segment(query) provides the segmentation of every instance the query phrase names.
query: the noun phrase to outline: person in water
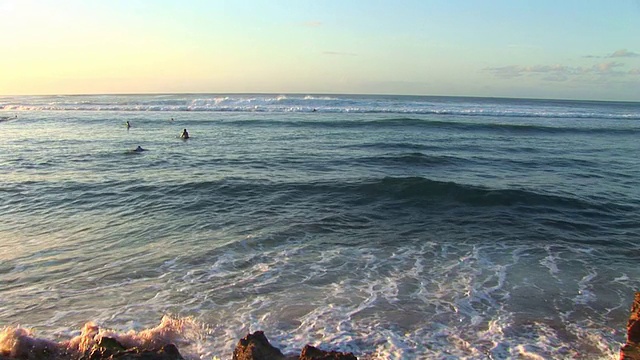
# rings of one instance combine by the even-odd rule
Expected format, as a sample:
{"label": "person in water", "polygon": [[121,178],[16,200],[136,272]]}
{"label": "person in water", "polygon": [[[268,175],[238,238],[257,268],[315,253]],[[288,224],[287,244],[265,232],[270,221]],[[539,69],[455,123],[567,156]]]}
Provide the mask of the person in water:
{"label": "person in water", "polygon": [[188,133],[186,128],[184,128],[182,133],[180,137],[183,139],[189,139],[189,133]]}
{"label": "person in water", "polygon": [[128,130],[131,126],[129,121],[127,121],[126,123],[126,127]]}
{"label": "person in water", "polygon": [[146,150],[141,147],[141,146],[137,146],[137,148],[133,151],[137,152],[141,152]]}

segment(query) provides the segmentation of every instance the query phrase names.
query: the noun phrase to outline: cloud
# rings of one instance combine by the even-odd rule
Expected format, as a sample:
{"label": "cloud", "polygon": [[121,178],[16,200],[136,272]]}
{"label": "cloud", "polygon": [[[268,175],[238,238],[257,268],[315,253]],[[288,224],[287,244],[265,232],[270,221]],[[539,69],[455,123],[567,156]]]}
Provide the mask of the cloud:
{"label": "cloud", "polygon": [[495,67],[487,68],[483,69],[492,73],[496,76],[502,78],[513,78],[521,76],[523,72],[522,67],[515,65],[508,65],[510,66]]}
{"label": "cloud", "polygon": [[640,57],[640,53],[636,53],[631,51],[629,51],[626,49],[620,49],[608,55],[603,56],[597,55],[586,55],[582,57],[585,58],[620,58],[624,57],[628,58],[633,57]]}
{"label": "cloud", "polygon": [[615,68],[622,67],[624,66],[624,64],[616,62],[605,62],[607,63],[602,63],[594,65],[591,69],[595,72],[600,73],[609,73],[613,72]]}
{"label": "cloud", "polygon": [[324,55],[341,56],[357,56],[357,54],[353,53],[346,52],[328,51],[324,51],[323,53]]}
{"label": "cloud", "polygon": [[640,55],[640,54],[629,51],[626,49],[621,49],[614,52],[607,57],[611,58],[628,57],[639,57]]}
{"label": "cloud", "polygon": [[625,65],[621,63],[612,61],[596,64],[590,67],[572,66],[556,64],[554,65],[542,65],[528,66],[510,65],[506,66],[485,68],[484,70],[490,72],[495,76],[500,78],[509,79],[530,75],[531,76],[542,76],[543,80],[554,81],[565,81],[579,76],[594,75],[611,75],[613,76],[625,74],[617,69]]}

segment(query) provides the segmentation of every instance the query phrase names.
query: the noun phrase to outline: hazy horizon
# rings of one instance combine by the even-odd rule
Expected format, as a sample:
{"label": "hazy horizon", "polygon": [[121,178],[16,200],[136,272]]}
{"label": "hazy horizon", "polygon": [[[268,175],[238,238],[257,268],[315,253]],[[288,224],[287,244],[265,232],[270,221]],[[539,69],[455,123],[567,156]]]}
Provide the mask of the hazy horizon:
{"label": "hazy horizon", "polygon": [[598,0],[587,2],[578,1],[514,3],[504,0],[494,0],[480,3],[465,1],[435,1],[371,2],[356,0],[347,3],[331,0],[321,2],[288,0],[275,3],[259,0],[239,2],[211,1],[78,1],[0,0],[0,31],[7,35],[0,60],[0,95],[193,94],[325,94],[481,97],[640,102],[640,49],[635,35],[639,31],[640,1],[628,0],[614,3]]}
{"label": "hazy horizon", "polygon": [[283,93],[275,92],[271,93],[263,92],[247,92],[243,93],[239,92],[235,93],[199,92],[151,92],[149,93],[85,93],[53,94],[14,94],[0,95],[0,98],[19,97],[62,97],[66,96],[70,97],[95,96],[177,96],[182,95],[186,96],[201,95],[228,96],[248,96],[252,95],[261,96],[265,96],[269,95],[276,96],[337,96],[346,97],[350,96],[375,97],[405,97],[428,98],[433,98],[488,99],[519,100],[544,101],[579,102],[597,102],[640,103],[640,100],[610,100],[588,99],[550,98],[520,97],[494,96],[440,95],[402,94],[386,94],[372,93],[368,94],[362,93],[311,93],[307,92],[293,93]]}

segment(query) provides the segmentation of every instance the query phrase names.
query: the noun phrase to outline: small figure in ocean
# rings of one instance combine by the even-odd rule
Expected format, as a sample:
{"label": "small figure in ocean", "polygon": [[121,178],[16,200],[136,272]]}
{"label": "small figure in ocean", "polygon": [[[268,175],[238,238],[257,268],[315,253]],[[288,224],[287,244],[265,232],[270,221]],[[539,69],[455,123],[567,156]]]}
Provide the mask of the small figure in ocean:
{"label": "small figure in ocean", "polygon": [[128,130],[131,126],[130,122],[128,121],[126,121],[126,127]]}
{"label": "small figure in ocean", "polygon": [[317,109],[315,108],[313,108],[312,112],[317,112]]}
{"label": "small figure in ocean", "polygon": [[140,146],[136,146],[138,147],[133,151],[136,152],[142,152],[147,150],[145,149],[144,149]]}
{"label": "small figure in ocean", "polygon": [[185,128],[180,136],[180,138],[185,139],[189,139],[189,133],[188,133],[186,128]]}
{"label": "small figure in ocean", "polygon": [[174,121],[174,119],[175,118],[171,117],[170,121]]}

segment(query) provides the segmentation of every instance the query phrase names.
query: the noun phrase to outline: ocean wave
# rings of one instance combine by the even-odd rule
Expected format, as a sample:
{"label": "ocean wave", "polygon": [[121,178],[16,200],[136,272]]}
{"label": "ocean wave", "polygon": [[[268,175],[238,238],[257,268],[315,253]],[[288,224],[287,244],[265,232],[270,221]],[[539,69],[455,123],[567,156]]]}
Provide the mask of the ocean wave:
{"label": "ocean wave", "polygon": [[264,113],[310,113],[314,112],[336,114],[402,114],[470,117],[523,118],[568,119],[597,119],[620,120],[640,120],[640,114],[581,113],[565,112],[522,112],[500,111],[440,109],[435,110],[403,108],[405,109],[391,108],[354,107],[319,107],[310,105],[304,106],[272,106],[212,105],[201,105],[196,103],[187,105],[173,105],[161,104],[157,105],[141,104],[126,105],[122,104],[112,105],[108,104],[102,105],[32,105],[26,104],[1,106],[0,110],[11,111],[83,111],[138,112],[241,112]]}
{"label": "ocean wave", "polygon": [[416,165],[428,166],[447,165],[453,165],[468,162],[469,160],[452,156],[439,156],[429,155],[419,152],[407,152],[409,153],[389,154],[378,156],[369,156],[356,159],[354,160],[367,166],[378,165],[398,165],[402,166],[405,165],[409,166]]}
{"label": "ocean wave", "polygon": [[[223,204],[228,201],[271,203],[278,206],[280,202],[295,199],[313,198],[317,201],[340,202],[372,202],[401,201],[415,207],[436,207],[454,205],[469,207],[521,207],[545,209],[553,208],[560,209],[598,212],[603,214],[636,212],[636,208],[630,205],[611,202],[606,199],[590,198],[581,198],[565,194],[543,193],[529,189],[491,188],[460,183],[432,180],[422,177],[384,177],[380,178],[348,179],[339,181],[285,182],[251,180],[239,178],[225,178],[218,180],[186,182],[178,184],[160,182],[138,184],[127,182],[118,183],[111,180],[108,184],[86,183],[71,181],[46,184],[47,196],[56,197],[55,204],[60,207],[69,202],[75,207],[88,210],[95,206],[103,206],[106,201],[112,205],[125,204],[135,201],[149,206],[155,204],[163,208],[168,204],[181,207],[184,196],[197,197],[198,201],[187,206],[196,207],[205,204]],[[404,156],[387,158],[387,161],[399,162],[448,162],[456,159],[433,159],[422,155],[411,154]],[[4,205],[18,205],[15,201],[7,200]],[[41,196],[37,202],[52,201]],[[84,194],[85,200],[77,194]]]}
{"label": "ocean wave", "polygon": [[640,120],[640,113],[636,107],[630,105],[612,106],[591,106],[587,103],[555,103],[551,105],[522,100],[522,104],[512,101],[489,99],[470,101],[465,101],[453,98],[433,98],[433,97],[401,99],[395,97],[365,96],[282,95],[213,95],[209,96],[187,95],[168,95],[163,97],[139,95],[121,96],[68,96],[46,97],[22,97],[0,98],[0,110],[9,111],[111,111],[134,112],[140,111],[159,112],[252,112],[275,113],[307,113],[311,112],[337,114],[357,113],[362,114],[409,114],[438,116],[532,118]]}
{"label": "ocean wave", "polygon": [[610,203],[598,203],[573,197],[539,193],[534,191],[522,189],[495,189],[457,183],[431,180],[421,177],[406,177],[398,178],[387,177],[380,179],[376,179],[357,185],[358,190],[373,197],[392,197],[418,203],[434,202],[439,203],[458,203],[473,206],[484,207],[507,206],[539,206],[578,209],[578,210],[595,209],[607,212],[612,211],[631,211],[631,207]]}
{"label": "ocean wave", "polygon": [[280,120],[270,118],[246,120],[224,120],[225,124],[244,127],[264,126],[262,127],[277,126],[295,128],[322,128],[345,129],[372,128],[402,128],[435,129],[469,131],[479,131],[519,135],[536,134],[589,134],[634,135],[640,133],[640,126],[636,127],[628,126],[616,128],[577,124],[572,126],[561,122],[556,125],[505,123],[496,123],[461,121],[434,120],[433,118],[401,117],[391,117],[372,120],[350,119],[342,119],[338,120],[325,118],[318,119]]}
{"label": "ocean wave", "polygon": [[[535,124],[501,123],[446,121],[406,117],[370,120],[364,123],[376,126],[410,126],[424,128],[437,128],[459,130],[473,130],[510,133],[519,134],[537,133],[556,134],[577,133],[600,134],[635,134],[640,132],[640,127],[610,128],[601,127],[571,126],[561,123],[555,126]],[[351,124],[341,124],[338,126],[354,126]]]}

